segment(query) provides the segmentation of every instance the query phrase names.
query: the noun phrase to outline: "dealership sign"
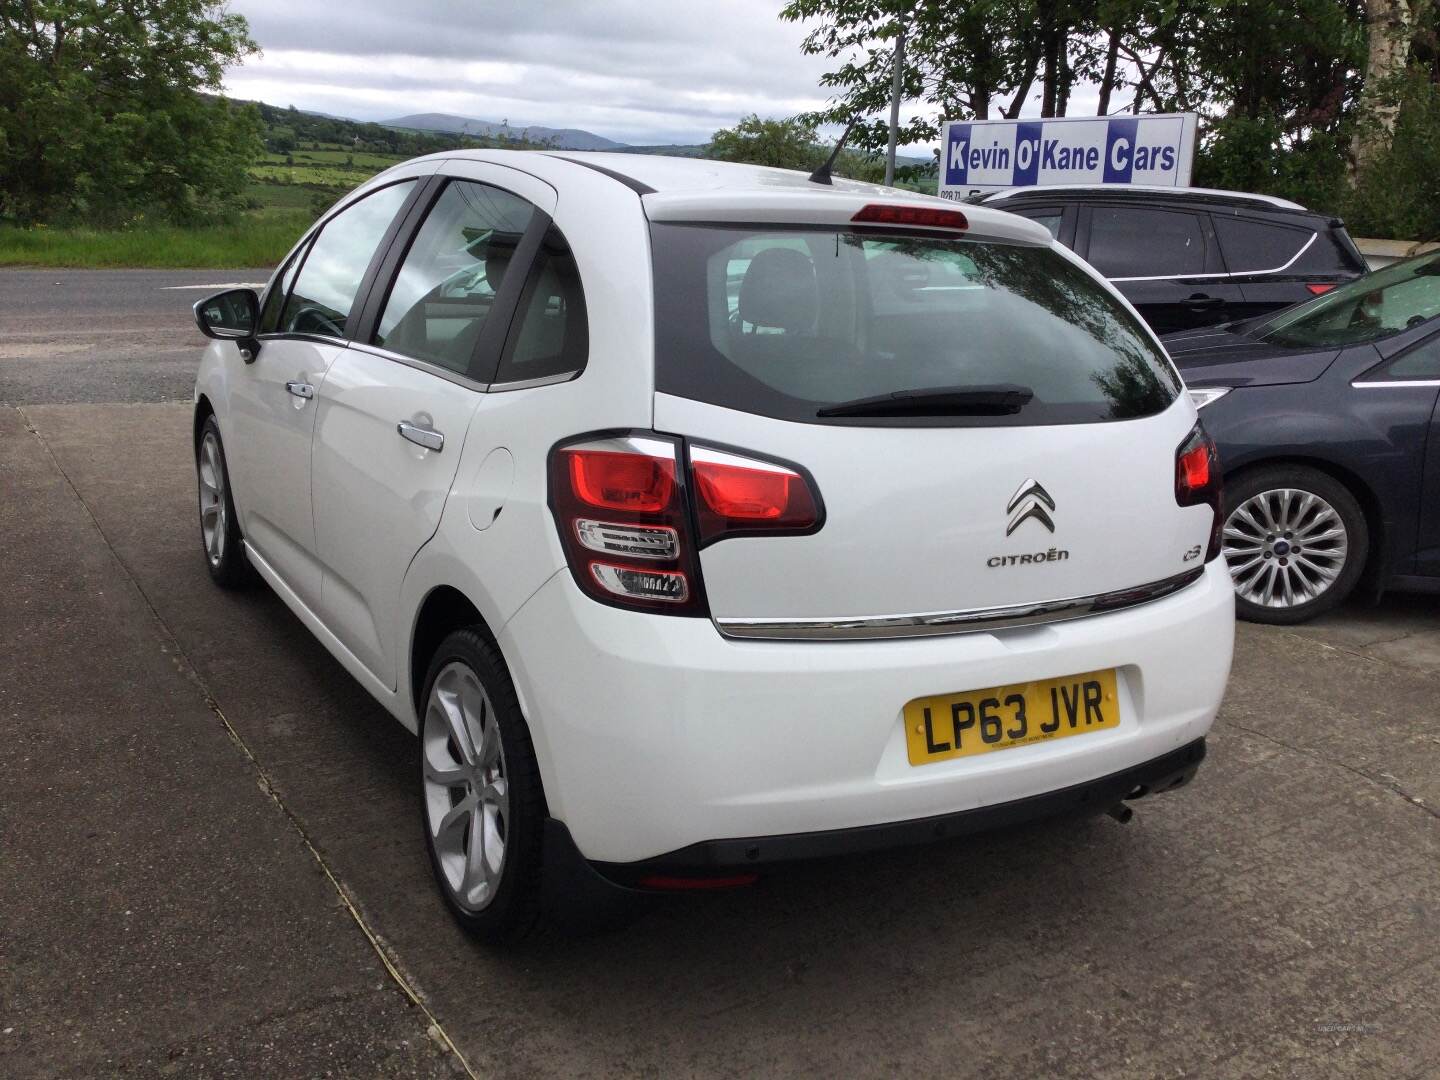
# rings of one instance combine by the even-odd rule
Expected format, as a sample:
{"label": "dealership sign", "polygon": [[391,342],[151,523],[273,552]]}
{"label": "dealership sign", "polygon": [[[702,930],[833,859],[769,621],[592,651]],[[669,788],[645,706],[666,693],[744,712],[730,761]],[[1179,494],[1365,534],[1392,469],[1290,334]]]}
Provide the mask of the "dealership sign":
{"label": "dealership sign", "polygon": [[1127,184],[1183,187],[1189,186],[1197,126],[1196,113],[1139,116],[948,122],[943,125],[940,195],[960,199],[968,194],[1017,186],[1092,184]]}

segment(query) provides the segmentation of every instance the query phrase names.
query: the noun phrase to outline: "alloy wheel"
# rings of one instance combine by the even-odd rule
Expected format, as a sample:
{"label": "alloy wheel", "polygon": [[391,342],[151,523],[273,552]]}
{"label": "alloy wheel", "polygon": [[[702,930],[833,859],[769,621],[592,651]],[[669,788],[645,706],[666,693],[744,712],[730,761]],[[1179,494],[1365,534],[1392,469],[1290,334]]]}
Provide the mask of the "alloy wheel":
{"label": "alloy wheel", "polygon": [[219,567],[224,556],[228,521],[225,490],[225,474],[221,462],[218,438],[213,431],[208,431],[202,440],[197,465],[199,492],[199,504],[203,542],[207,556],[212,566]]}
{"label": "alloy wheel", "polygon": [[435,678],[422,722],[422,748],[426,826],[443,880],[457,904],[470,911],[482,910],[493,900],[504,872],[510,809],[504,749],[494,706],[473,670],[462,662],[450,662]]}
{"label": "alloy wheel", "polygon": [[1271,608],[1291,608],[1313,601],[1332,587],[1345,567],[1350,545],[1348,533],[1340,514],[1329,502],[1312,492],[1295,488],[1282,488],[1258,492],[1234,508],[1227,519],[1223,535],[1223,549],[1238,596],[1256,605]]}

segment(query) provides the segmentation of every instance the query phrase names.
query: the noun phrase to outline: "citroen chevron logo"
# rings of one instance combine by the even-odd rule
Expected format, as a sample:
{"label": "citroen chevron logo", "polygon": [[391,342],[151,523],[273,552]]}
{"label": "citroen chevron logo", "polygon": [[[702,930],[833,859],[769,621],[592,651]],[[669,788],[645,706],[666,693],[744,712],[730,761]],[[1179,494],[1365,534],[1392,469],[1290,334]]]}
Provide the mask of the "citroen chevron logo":
{"label": "citroen chevron logo", "polygon": [[1047,491],[1034,479],[1026,479],[1011,497],[1007,506],[1007,511],[1010,515],[1006,530],[1007,537],[1026,521],[1032,518],[1038,521],[1054,534],[1055,526],[1049,512],[1056,509],[1056,503]]}

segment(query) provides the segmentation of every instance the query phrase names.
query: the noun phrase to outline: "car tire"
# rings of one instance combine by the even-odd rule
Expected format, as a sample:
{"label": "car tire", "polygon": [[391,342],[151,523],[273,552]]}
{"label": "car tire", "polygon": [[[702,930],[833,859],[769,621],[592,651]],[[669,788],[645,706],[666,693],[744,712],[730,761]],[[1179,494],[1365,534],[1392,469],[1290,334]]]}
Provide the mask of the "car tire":
{"label": "car tire", "polygon": [[1266,466],[1244,473],[1225,485],[1224,553],[1235,585],[1237,616],[1248,621],[1282,625],[1302,623],[1336,607],[1352,593],[1364,570],[1368,556],[1369,537],[1366,519],[1358,500],[1346,485],[1320,470],[1300,466]]}
{"label": "car tire", "polygon": [[536,926],[540,911],[545,803],[533,744],[508,672],[495,645],[477,629],[456,630],[444,639],[428,665],[419,723],[419,772],[423,831],[434,877],[453,916],[466,931],[487,943],[501,945],[520,940]]}
{"label": "car tire", "polygon": [[233,497],[223,443],[215,417],[211,415],[204,420],[196,447],[196,466],[201,539],[207,567],[213,580],[225,589],[246,588],[253,580],[253,571],[246,556]]}

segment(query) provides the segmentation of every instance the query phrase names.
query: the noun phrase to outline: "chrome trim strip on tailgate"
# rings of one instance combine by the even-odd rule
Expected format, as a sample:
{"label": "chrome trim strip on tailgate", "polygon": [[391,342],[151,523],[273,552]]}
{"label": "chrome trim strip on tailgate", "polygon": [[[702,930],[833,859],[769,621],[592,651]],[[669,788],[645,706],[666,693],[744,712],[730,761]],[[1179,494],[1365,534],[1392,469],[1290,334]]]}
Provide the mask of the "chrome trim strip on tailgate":
{"label": "chrome trim strip on tailgate", "polygon": [[994,608],[876,617],[840,617],[825,619],[715,619],[717,627],[723,635],[733,638],[783,640],[847,640],[900,638],[973,632],[1054,622],[1129,608],[1168,596],[1196,582],[1204,572],[1202,566],[1169,578],[1128,589],[1074,598]]}

